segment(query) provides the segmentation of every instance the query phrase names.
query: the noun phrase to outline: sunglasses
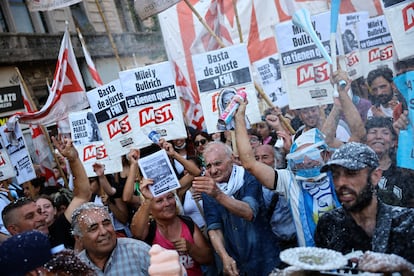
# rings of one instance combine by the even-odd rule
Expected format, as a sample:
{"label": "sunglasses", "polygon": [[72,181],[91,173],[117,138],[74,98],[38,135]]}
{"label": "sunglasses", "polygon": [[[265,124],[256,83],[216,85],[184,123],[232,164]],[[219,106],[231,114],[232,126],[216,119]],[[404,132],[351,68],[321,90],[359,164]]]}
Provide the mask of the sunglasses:
{"label": "sunglasses", "polygon": [[198,141],[193,142],[195,143],[193,144],[197,147],[201,145],[205,145],[207,142],[207,140],[206,139],[202,139]]}

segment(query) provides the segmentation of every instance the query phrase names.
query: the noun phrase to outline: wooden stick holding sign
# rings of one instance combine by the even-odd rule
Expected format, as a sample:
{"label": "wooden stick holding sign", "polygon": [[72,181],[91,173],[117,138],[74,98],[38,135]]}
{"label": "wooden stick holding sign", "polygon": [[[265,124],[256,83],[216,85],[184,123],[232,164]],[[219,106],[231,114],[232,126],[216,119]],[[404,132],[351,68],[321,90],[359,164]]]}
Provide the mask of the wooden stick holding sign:
{"label": "wooden stick holding sign", "polygon": [[235,12],[237,27],[238,30],[240,43],[243,43],[243,37],[241,27],[240,21],[237,8],[237,0],[232,0],[234,12]]}
{"label": "wooden stick holding sign", "polygon": [[[205,21],[194,7],[189,1],[190,0],[184,0],[187,5],[192,11],[198,19],[200,22],[206,29],[210,34],[212,36],[213,36],[221,48],[225,47],[225,44],[223,42],[214,32],[207,24]],[[255,81],[254,83],[255,89],[257,90],[260,95],[265,101],[269,107],[273,107],[274,106],[272,102],[267,95],[260,87]],[[280,114],[279,119],[288,131],[293,135],[295,134],[295,130],[291,127],[290,123]],[[233,5],[235,9],[236,17],[236,19],[238,19],[238,15],[237,13],[235,0],[233,0]],[[241,30],[241,26],[240,28],[238,28],[241,43],[243,40]]]}

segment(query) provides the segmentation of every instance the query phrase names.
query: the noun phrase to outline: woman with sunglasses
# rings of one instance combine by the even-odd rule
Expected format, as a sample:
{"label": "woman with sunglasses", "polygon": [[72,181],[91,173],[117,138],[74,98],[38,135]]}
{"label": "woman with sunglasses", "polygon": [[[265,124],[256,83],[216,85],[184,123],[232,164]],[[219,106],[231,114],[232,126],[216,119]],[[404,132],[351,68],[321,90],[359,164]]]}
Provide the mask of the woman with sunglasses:
{"label": "woman with sunglasses", "polygon": [[193,136],[193,141],[195,149],[196,156],[200,166],[203,170],[205,167],[205,165],[203,155],[204,149],[208,142],[212,141],[211,136],[207,133],[203,131],[197,131]]}

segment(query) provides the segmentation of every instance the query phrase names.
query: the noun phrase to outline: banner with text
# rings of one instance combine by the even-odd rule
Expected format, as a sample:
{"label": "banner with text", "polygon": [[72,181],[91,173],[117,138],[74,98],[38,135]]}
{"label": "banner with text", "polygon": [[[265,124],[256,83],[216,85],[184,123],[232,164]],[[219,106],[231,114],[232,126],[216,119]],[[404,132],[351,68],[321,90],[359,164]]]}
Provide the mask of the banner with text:
{"label": "banner with text", "polygon": [[258,106],[256,93],[252,79],[250,68],[250,64],[246,43],[233,46],[192,56],[194,65],[193,63],[199,93],[208,133],[218,132],[217,124],[219,116],[224,110],[231,99],[237,92],[243,90],[247,95],[248,103],[246,115],[250,123],[256,123],[261,121],[260,111]]}
{"label": "banner with text", "polygon": [[[283,23],[277,24],[275,28],[277,43],[281,60],[281,65],[285,67],[290,65],[302,63],[323,58],[322,54],[310,36],[301,28],[293,24],[292,20]],[[326,23],[330,22],[330,13],[323,13],[311,16],[311,24],[317,35],[329,54],[330,54],[329,42],[330,36],[330,26]]]}
{"label": "banner with text", "polygon": [[127,154],[134,145],[134,138],[132,129],[129,120],[128,111],[126,105],[125,99],[119,79],[118,79],[87,92],[87,95],[92,111],[96,117],[100,132],[108,154],[111,158]]}
{"label": "banner with text", "polygon": [[150,145],[153,142],[148,138],[148,134],[153,130],[158,132],[162,138],[169,140],[187,137],[181,106],[175,86],[175,77],[170,62],[166,61],[161,63],[151,65],[119,72],[120,81],[122,86],[127,107],[130,121],[133,132],[136,145],[140,148]]}
{"label": "banner with text", "polygon": [[405,59],[414,56],[414,52],[412,48],[414,40],[414,2],[411,0],[407,0],[400,3],[391,5],[384,8],[384,14],[387,20],[393,40],[395,50],[399,60]]}
{"label": "banner with text", "polygon": [[105,167],[105,174],[115,173],[122,171],[122,164],[120,155],[109,158],[105,145],[102,139],[96,119],[91,109],[87,109],[81,111],[69,113],[69,120],[71,131],[71,135],[74,145],[78,152],[80,158],[88,176],[89,177],[97,176],[93,170],[93,164],[97,162],[103,164]]}
{"label": "banner with text", "polygon": [[357,34],[360,41],[360,47],[362,67],[364,68],[364,77],[366,77],[371,70],[386,66],[393,70],[394,69],[393,64],[396,58],[391,35],[384,15],[375,17],[366,19],[359,22],[357,30]]}
{"label": "banner with text", "polygon": [[264,58],[253,63],[257,78],[259,81],[263,89],[271,100],[274,106],[283,107],[288,105],[288,98],[287,93],[282,84],[282,78],[280,62],[279,55],[275,53],[274,55]]}
{"label": "banner with text", "polygon": [[11,163],[14,168],[18,185],[36,178],[36,176],[33,164],[27,147],[24,138],[20,125],[16,122],[14,126],[14,130],[10,132],[7,128],[7,125],[3,125],[0,129],[0,135],[2,139],[3,144],[10,159]]}
{"label": "banner with text", "polygon": [[[332,97],[333,88],[329,80],[330,69],[328,62],[324,60],[321,53],[310,36],[301,28],[293,24],[292,20],[275,26],[277,42],[281,59],[283,84],[288,94],[289,104],[290,109],[296,109],[325,104],[329,104],[333,102],[333,95]],[[330,25],[326,23],[330,21],[330,13],[323,13],[311,16],[312,25],[317,35],[329,54]]]}

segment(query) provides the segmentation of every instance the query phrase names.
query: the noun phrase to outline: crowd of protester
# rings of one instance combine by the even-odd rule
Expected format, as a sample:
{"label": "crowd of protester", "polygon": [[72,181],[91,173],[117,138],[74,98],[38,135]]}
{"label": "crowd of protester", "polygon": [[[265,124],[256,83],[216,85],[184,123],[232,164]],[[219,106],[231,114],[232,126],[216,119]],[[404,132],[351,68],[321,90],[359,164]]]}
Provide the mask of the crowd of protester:
{"label": "crowd of protester", "polygon": [[[46,189],[43,176],[19,186],[10,179],[0,182],[0,209],[2,213],[0,224],[0,253],[0,272],[9,275],[24,275],[30,271],[88,275],[147,275],[150,264],[149,257],[150,246],[156,244],[168,249],[177,251],[181,265],[185,268],[187,275],[268,275],[275,269],[283,269],[288,265],[279,258],[280,251],[298,246],[330,248],[345,254],[360,250],[366,253],[359,258],[359,268],[368,271],[414,273],[414,171],[397,166],[396,156],[399,132],[409,125],[407,104],[393,82],[394,72],[387,67],[370,71],[365,82],[360,79],[351,81],[343,70],[331,73],[332,85],[344,79],[346,86],[338,86],[338,96],[331,105],[315,106],[294,110],[271,107],[263,112],[262,121],[247,128],[244,114],[249,103],[240,99],[233,123],[234,129],[212,134],[188,128],[188,137],[171,141],[161,139],[159,143],[143,149],[134,149],[122,159],[122,172],[106,175],[104,166],[97,163],[92,166],[96,176],[88,178],[74,146],[69,138],[52,138],[59,159],[55,172],[58,183],[56,187]],[[138,159],[161,149],[166,151],[181,187],[177,190],[154,198],[149,189],[154,180],[143,178],[138,163]],[[414,59],[396,63],[397,73],[401,74],[414,69]],[[290,133],[282,119],[293,127],[295,134]],[[368,92],[361,90],[367,86]]]}

